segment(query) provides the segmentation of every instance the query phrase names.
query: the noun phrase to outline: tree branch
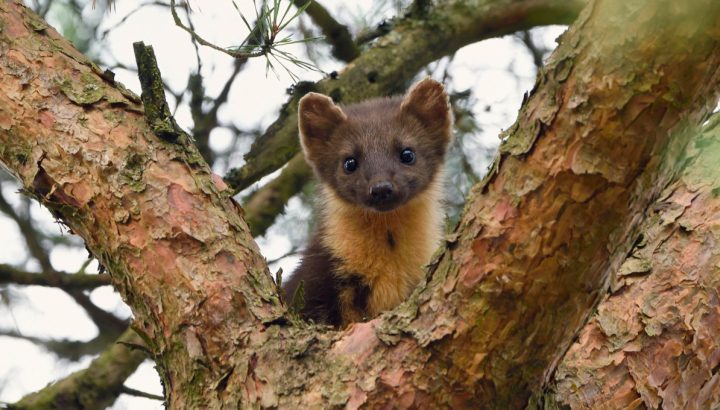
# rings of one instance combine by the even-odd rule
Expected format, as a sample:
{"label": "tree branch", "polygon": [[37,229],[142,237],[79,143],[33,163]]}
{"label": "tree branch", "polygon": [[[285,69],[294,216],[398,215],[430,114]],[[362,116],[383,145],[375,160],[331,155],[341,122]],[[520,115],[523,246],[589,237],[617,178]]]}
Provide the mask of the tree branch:
{"label": "tree branch", "polygon": [[385,19],[380,22],[374,29],[364,32],[359,33],[356,42],[357,46],[360,47],[365,44],[369,42],[385,35],[389,33],[394,27],[397,22],[402,20],[398,17],[391,19]]}
{"label": "tree branch", "polygon": [[278,215],[282,213],[287,202],[300,191],[313,177],[312,171],[305,161],[304,156],[300,153],[295,156],[281,172],[279,176],[253,193],[243,204],[243,208],[246,212],[245,219],[255,237],[264,235],[267,230],[274,222]]}
{"label": "tree branch", "polygon": [[[108,331],[101,329],[98,336],[88,341],[60,340],[41,338],[28,336],[15,331],[0,331],[0,335],[25,340],[33,343],[44,348],[48,351],[54,353],[58,358],[67,359],[71,361],[78,361],[84,356],[100,354],[107,349],[110,344],[117,340],[119,336],[122,332]],[[124,330],[127,330],[127,325]]]}
{"label": "tree branch", "polygon": [[228,55],[234,58],[249,58],[258,57],[266,55],[269,49],[265,49],[255,52],[249,53],[229,50],[211,43],[205,40],[194,31],[183,24],[178,15],[176,9],[175,0],[170,0],[170,8],[175,24],[180,28],[190,34],[192,38],[200,44],[208,47],[220,52]]}
{"label": "tree branch", "polygon": [[113,339],[117,337],[121,333],[127,329],[128,325],[127,321],[119,319],[115,315],[100,308],[91,301],[89,296],[87,296],[82,290],[75,290],[69,293],[78,304],[85,309],[89,316],[100,330],[102,332],[106,332],[111,334]]}
{"label": "tree branch", "polygon": [[360,50],[353,40],[347,26],[341,24],[336,20],[332,16],[317,0],[292,0],[295,6],[300,8],[311,2],[305,11],[314,23],[321,28],[322,32],[325,37],[325,41],[332,46],[332,55],[337,59],[348,63],[352,61],[360,55]]}
{"label": "tree branch", "polygon": [[130,388],[126,386],[122,386],[122,393],[138,397],[141,397],[150,399],[155,400],[164,401],[164,397],[156,395]]}
{"label": "tree branch", "polygon": [[[0,0],[2,26],[0,41],[17,64],[0,66],[1,90],[23,90],[19,99],[1,97],[0,162],[25,186],[25,192],[52,209],[78,234],[113,276],[114,284],[134,310],[137,329],[148,343],[167,391],[167,408],[256,406],[282,408],[415,406],[469,408],[521,408],[545,383],[634,243],[645,209],[680,167],[678,157],[717,101],[720,76],[720,3],[706,2],[678,8],[672,0],[634,0],[629,11],[627,0],[598,0],[586,8],[539,74],[537,84],[508,133],[492,172],[472,192],[459,226],[430,266],[426,284],[398,309],[340,332],[295,321],[287,314],[260,253],[234,203],[221,190],[193,147],[166,143],[150,131],[142,116],[96,96],[122,94],[97,79],[90,69],[71,56],[77,55],[54,30],[19,30],[34,15],[22,5]],[[55,47],[44,46],[45,58],[29,61],[20,50],[46,45],[51,38]],[[77,74],[67,79],[70,88],[57,87],[58,66]],[[38,75],[26,85],[14,70],[23,64]],[[54,115],[53,130],[37,118]],[[120,118],[111,125],[103,114],[112,111]],[[92,98],[67,91],[92,90]],[[84,155],[66,155],[68,146]],[[384,66],[374,66],[382,78]],[[86,127],[74,127],[82,117]],[[55,104],[39,104],[46,97]]]}
{"label": "tree branch", "polygon": [[132,350],[122,343],[141,346],[145,343],[133,330],[129,329],[116,342],[91,363],[88,368],[75,373],[62,380],[49,385],[38,392],[27,395],[21,400],[7,407],[12,410],[49,410],[53,409],[76,410],[90,410],[103,409],[111,405],[123,391],[125,381],[133,373],[146,357],[143,351],[138,349]]}
{"label": "tree branch", "polygon": [[26,272],[4,264],[0,264],[0,284],[14,283],[20,285],[33,285],[40,286],[57,287],[69,292],[74,291],[92,290],[98,287],[112,284],[109,274],[74,274],[60,273],[55,276]]}
{"label": "tree branch", "polygon": [[[415,295],[417,301],[394,313],[381,333],[380,340],[404,340],[407,331],[419,346],[433,346],[432,369],[449,362],[465,382],[443,383],[442,391],[464,390],[454,397],[465,407],[492,408],[523,408],[531,392],[541,391],[594,307],[601,301],[611,277],[625,259],[637,238],[645,210],[683,166],[680,155],[718,101],[720,80],[720,50],[715,46],[720,38],[720,3],[671,10],[671,1],[636,1],[632,10],[621,0],[593,1],[578,18],[540,72],[535,86],[520,111],[518,121],[507,132],[491,172],[470,193],[461,222],[429,274],[427,287]],[[683,21],[692,21],[696,29],[681,35],[674,28]],[[667,63],[667,57],[679,61],[689,57],[692,63]],[[421,387],[425,382],[407,380],[407,386]],[[679,78],[691,80],[678,90],[676,82]],[[683,101],[681,112],[674,103]]]}
{"label": "tree branch", "polygon": [[549,0],[526,0],[522,1],[484,0],[481,6],[471,6],[464,1],[442,3],[433,9],[433,17],[429,19],[410,17],[394,28],[395,33],[384,47],[379,46],[373,47],[354,60],[336,79],[330,77],[317,83],[302,83],[297,85],[293,96],[282,109],[279,117],[262,136],[256,139],[249,152],[245,155],[246,163],[242,168],[229,171],[224,180],[236,193],[248,187],[262,177],[278,169],[298,153],[300,148],[297,132],[297,103],[304,94],[310,91],[322,93],[332,97],[335,101],[348,104],[372,97],[387,95],[404,89],[406,81],[412,78],[429,63],[454,52],[461,47],[474,42],[546,24],[570,24],[587,2],[580,0],[563,1]]}
{"label": "tree branch", "polygon": [[[229,77],[219,95],[213,99],[213,105],[207,113],[203,112],[203,103],[205,99],[205,90],[202,81],[203,79],[199,72],[195,74],[191,74],[188,84],[188,89],[192,95],[189,104],[194,125],[192,133],[199,151],[205,160],[211,165],[214,161],[214,155],[209,146],[209,135],[213,129],[218,126],[217,112],[221,106],[227,102],[232,85],[248,60],[247,58],[239,58],[235,60],[233,73]],[[247,43],[255,44],[255,40],[252,37]]]}
{"label": "tree branch", "polygon": [[529,31],[524,29],[522,32],[518,33],[518,37],[523,43],[531,54],[534,63],[537,69],[540,69],[543,65],[543,57],[549,50],[542,48],[538,47],[533,40]]}
{"label": "tree branch", "polygon": [[42,246],[40,238],[41,234],[35,229],[29,216],[22,216],[16,213],[10,204],[6,200],[0,190],[0,210],[16,222],[32,256],[37,260],[44,272],[50,272],[54,270],[50,261],[47,250]]}

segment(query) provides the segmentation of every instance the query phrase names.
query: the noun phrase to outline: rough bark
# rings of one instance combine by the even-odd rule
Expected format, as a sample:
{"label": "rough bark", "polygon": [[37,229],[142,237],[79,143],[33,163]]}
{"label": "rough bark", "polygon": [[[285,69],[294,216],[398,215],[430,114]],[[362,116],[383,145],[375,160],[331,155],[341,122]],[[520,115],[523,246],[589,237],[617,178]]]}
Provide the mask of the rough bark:
{"label": "rough bark", "polygon": [[296,86],[293,97],[281,110],[279,117],[262,136],[258,137],[245,157],[247,162],[242,168],[231,170],[224,179],[236,192],[243,190],[264,176],[278,169],[301,151],[298,138],[297,103],[304,94],[311,91],[329,95],[336,102],[349,104],[373,97],[383,96],[404,91],[405,83],[417,74],[426,65],[471,43],[543,25],[558,24],[570,24],[588,1],[582,0],[462,0],[440,2],[432,9],[400,21],[398,25],[372,48],[356,59],[336,76],[331,76],[317,83],[301,83]]}
{"label": "rough bark", "polygon": [[709,1],[682,3],[666,0],[605,0],[593,2],[579,17],[541,73],[488,178],[473,190],[460,225],[430,267],[427,284],[396,310],[339,332],[303,324],[286,314],[263,260],[235,206],[192,146],[163,141],[151,132],[133,102],[103,80],[65,41],[18,3],[0,0],[0,163],[24,184],[25,192],[43,202],[79,235],[112,275],[114,284],[136,313],[134,327],[148,343],[165,386],[168,409],[240,407],[323,408],[333,406],[379,408],[521,408],[530,395],[543,387],[635,240],[647,206],[679,168],[678,155],[717,101],[720,28],[720,4]]}
{"label": "rough bark", "polygon": [[447,379],[418,379],[417,372],[406,372],[396,392],[436,388],[438,380],[447,380],[439,391],[452,391],[443,401],[477,407],[516,408],[526,405],[528,391],[536,391],[544,385],[604,291],[612,272],[616,272],[637,237],[637,227],[648,205],[681,166],[676,162],[686,142],[717,102],[719,20],[720,5],[712,2],[685,3],[629,1],[596,1],[585,9],[539,75],[536,87],[521,110],[518,122],[510,130],[494,169],[483,183],[473,189],[457,230],[423,290],[417,295],[419,311],[396,312],[399,336],[410,332],[418,346],[431,346],[432,355],[422,363],[434,369],[446,365]]}
{"label": "rough bark", "polygon": [[[2,1],[0,5],[2,24],[0,35],[0,68],[3,80],[0,95],[0,140],[3,166],[23,184],[25,190],[48,207],[86,241],[88,247],[113,276],[114,284],[131,306],[137,319],[134,325],[158,358],[164,356],[168,360],[157,360],[167,387],[183,385],[175,375],[200,365],[194,350],[192,359],[178,336],[194,347],[200,347],[193,322],[215,317],[221,321],[213,331],[202,330],[202,336],[219,342],[212,354],[231,354],[236,335],[261,323],[280,318],[282,314],[267,267],[234,203],[215,184],[223,185],[212,173],[192,146],[176,144],[158,138],[150,130],[138,106],[97,74],[97,68],[20,3]],[[184,407],[183,393],[168,389],[178,407]],[[174,354],[184,355],[189,362],[185,365],[175,362]],[[190,404],[199,398],[189,395]]]}
{"label": "rough bark", "polygon": [[553,394],[545,395],[545,400],[577,409],[587,408],[600,409],[648,408],[657,409],[716,409],[720,407],[720,276],[720,199],[717,195],[720,191],[720,116],[715,115],[703,132],[688,149],[681,178],[669,187],[648,211],[647,219],[641,228],[641,239],[620,269],[611,295],[603,300],[595,315],[585,327],[560,364],[555,375]]}

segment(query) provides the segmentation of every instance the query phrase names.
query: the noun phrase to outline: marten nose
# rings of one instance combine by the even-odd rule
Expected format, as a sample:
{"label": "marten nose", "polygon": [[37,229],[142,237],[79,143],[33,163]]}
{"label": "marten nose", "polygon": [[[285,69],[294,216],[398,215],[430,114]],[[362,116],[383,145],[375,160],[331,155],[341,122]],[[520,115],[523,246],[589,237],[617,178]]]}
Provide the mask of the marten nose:
{"label": "marten nose", "polygon": [[370,195],[376,200],[384,201],[391,197],[394,192],[393,185],[387,181],[378,182],[373,184],[370,188]]}

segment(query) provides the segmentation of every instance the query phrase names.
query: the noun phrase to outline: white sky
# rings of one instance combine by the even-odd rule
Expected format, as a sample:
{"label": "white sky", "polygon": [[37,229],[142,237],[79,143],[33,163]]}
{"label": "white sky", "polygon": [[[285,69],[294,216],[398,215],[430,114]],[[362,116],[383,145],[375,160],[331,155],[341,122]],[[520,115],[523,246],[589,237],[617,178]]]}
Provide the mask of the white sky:
{"label": "white sky", "polygon": [[[497,135],[514,121],[523,95],[534,83],[535,71],[530,54],[517,39],[506,37],[471,45],[459,51],[451,64],[452,90],[472,88],[477,102],[473,111],[484,130],[481,134],[464,141],[467,152],[483,147],[498,147]],[[116,61],[128,67],[135,67],[132,42],[142,41],[153,46],[163,77],[174,91],[184,90],[189,73],[196,71],[195,52],[188,35],[175,26],[167,9],[149,5],[131,16],[124,25],[112,30],[100,52],[106,62]],[[58,289],[30,286],[9,288],[14,296],[11,308],[0,299],[0,330],[15,330],[25,335],[50,339],[91,340],[99,332],[85,312],[67,295]],[[88,365],[93,358],[85,357],[74,363],[63,360],[28,341],[0,336],[0,402],[14,402],[26,394]],[[287,99],[286,90],[291,84],[290,78],[282,73],[280,82],[271,74],[265,79],[265,59],[253,59],[236,79],[228,102],[219,113],[221,120],[233,122],[243,129],[264,128],[274,121],[278,109]],[[198,32],[208,40],[226,46],[237,45],[248,33],[229,0],[220,0],[210,4],[193,2],[193,21]],[[322,0],[323,4],[343,23],[354,25],[356,21],[363,19],[376,23],[383,17],[394,16],[394,9],[379,10],[371,0],[354,1]],[[232,71],[232,59],[213,50],[201,48],[207,95],[217,95]],[[17,265],[26,259],[27,254],[15,222],[0,215],[0,263]],[[77,240],[75,247],[56,246],[51,253],[51,262],[56,269],[71,272],[78,271],[88,254]],[[290,251],[291,242],[281,229],[274,228],[257,241],[268,261],[275,259]],[[160,395],[162,391],[152,363],[146,361],[126,383],[129,387]],[[90,293],[93,303],[124,318],[130,317],[130,310],[108,285]],[[99,10],[85,9],[85,19],[103,18],[102,29],[112,27],[145,0],[116,0],[117,11],[103,16]],[[161,402],[122,395],[111,409],[162,409]],[[554,40],[565,27],[537,28],[533,33],[538,42],[548,48],[555,48]],[[57,233],[59,228],[47,211],[34,204],[32,214],[46,232]],[[138,94],[141,90],[134,72],[115,68],[116,78]],[[214,149],[227,148],[230,141],[229,130],[219,128],[212,132],[210,143]],[[290,201],[286,218],[303,218],[307,212],[297,198]],[[176,114],[177,122],[187,129],[191,124],[189,108],[182,103]],[[282,265],[284,272],[291,272],[299,257],[288,257],[270,267],[273,272]],[[235,0],[246,16],[254,16],[251,0]],[[343,68],[342,64],[323,59],[320,68],[327,72]],[[322,75],[294,70],[304,80],[319,80]],[[291,52],[307,61],[304,47],[296,46]],[[32,271],[40,270],[36,263],[31,262],[20,267]],[[14,192],[19,187],[4,183],[4,193]],[[96,272],[97,264],[93,263],[86,272]],[[7,197],[17,203],[19,196],[14,194]],[[489,164],[476,164],[478,172]],[[443,68],[448,64],[446,59],[438,64]],[[49,18],[50,23],[57,27],[57,22]]]}

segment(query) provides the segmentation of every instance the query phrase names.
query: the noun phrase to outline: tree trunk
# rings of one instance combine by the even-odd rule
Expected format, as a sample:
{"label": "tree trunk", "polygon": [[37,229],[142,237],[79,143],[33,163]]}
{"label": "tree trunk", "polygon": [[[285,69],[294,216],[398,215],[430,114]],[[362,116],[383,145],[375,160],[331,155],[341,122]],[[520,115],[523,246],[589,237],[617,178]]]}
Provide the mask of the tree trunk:
{"label": "tree trunk", "polygon": [[720,156],[720,116],[716,115],[688,148],[684,158],[685,166],[679,180],[666,189],[647,213],[647,218],[641,227],[641,238],[619,271],[612,293],[600,303],[596,314],[585,327],[558,367],[551,395],[544,399],[568,405],[574,409],[586,408],[609,409],[639,408],[644,402],[647,408],[680,409],[716,409],[720,407],[720,294],[720,197],[720,169],[717,162]]}
{"label": "tree trunk", "polygon": [[[667,0],[599,0],[588,5],[541,72],[488,177],[473,189],[461,221],[428,270],[427,283],[398,309],[340,331],[304,324],[287,314],[265,264],[236,205],[191,144],[166,142],[151,132],[132,97],[100,78],[101,72],[23,6],[8,0],[0,0],[0,163],[23,184],[26,193],[41,201],[78,235],[112,275],[113,282],[135,313],[134,329],[147,341],[164,384],[168,409],[241,407],[326,408],[331,406],[379,408],[522,408],[543,388],[639,236],[646,210],[681,167],[681,153],[717,102],[720,59],[720,4],[707,0],[683,3]],[[456,2],[454,8],[472,7],[470,3]]]}

